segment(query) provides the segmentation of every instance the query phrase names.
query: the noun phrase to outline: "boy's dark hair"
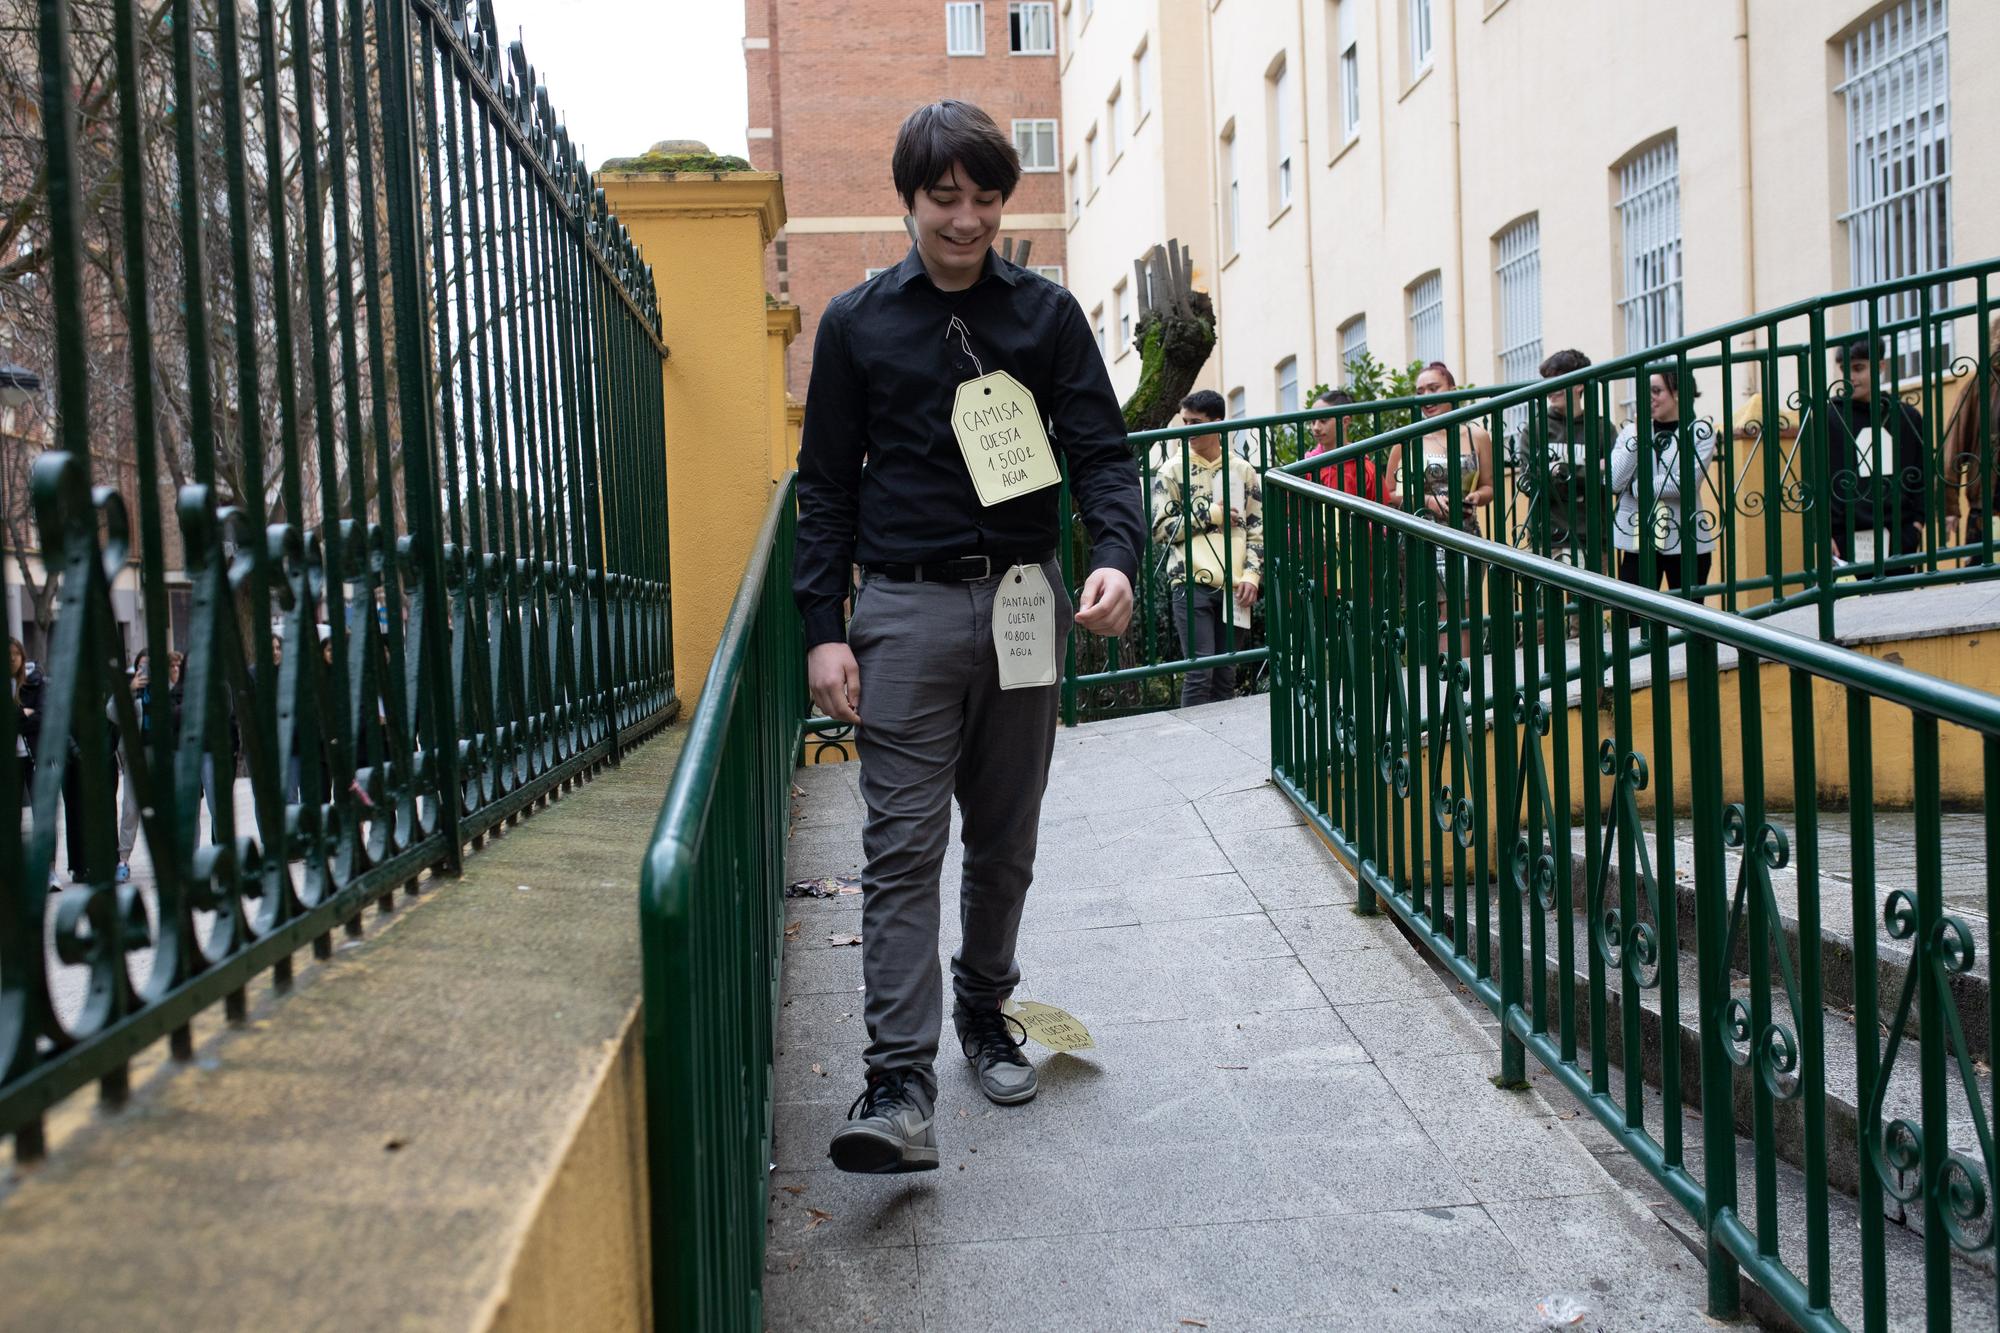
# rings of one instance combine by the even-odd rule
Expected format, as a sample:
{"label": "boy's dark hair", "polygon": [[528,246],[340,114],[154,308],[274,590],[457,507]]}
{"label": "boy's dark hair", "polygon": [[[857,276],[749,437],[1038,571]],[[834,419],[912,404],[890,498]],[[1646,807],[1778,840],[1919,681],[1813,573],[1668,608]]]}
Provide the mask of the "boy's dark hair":
{"label": "boy's dark hair", "polygon": [[1315,395],[1311,401],[1310,406],[1333,406],[1350,404],[1356,402],[1351,393],[1343,389],[1335,388],[1328,388]]}
{"label": "boy's dark hair", "polygon": [[1226,409],[1224,400],[1220,394],[1213,390],[1196,390],[1182,400],[1180,406],[1184,411],[1196,413],[1212,421],[1220,421],[1226,417]]}
{"label": "boy's dark hair", "polygon": [[1838,345],[1837,352],[1839,363],[1844,366],[1851,365],[1858,360],[1867,360],[1872,362],[1880,359],[1880,349],[1875,340],[1865,335],[1850,338]]}
{"label": "boy's dark hair", "polygon": [[1553,352],[1540,363],[1537,373],[1544,378],[1554,378],[1592,365],[1591,359],[1579,350],[1571,347]]}
{"label": "boy's dark hair", "polygon": [[956,163],[979,189],[998,190],[1004,200],[1010,197],[1022,175],[1017,149],[986,112],[971,103],[948,99],[923,106],[910,114],[899,129],[892,158],[894,186],[907,208],[914,208],[914,195],[942,179]]}

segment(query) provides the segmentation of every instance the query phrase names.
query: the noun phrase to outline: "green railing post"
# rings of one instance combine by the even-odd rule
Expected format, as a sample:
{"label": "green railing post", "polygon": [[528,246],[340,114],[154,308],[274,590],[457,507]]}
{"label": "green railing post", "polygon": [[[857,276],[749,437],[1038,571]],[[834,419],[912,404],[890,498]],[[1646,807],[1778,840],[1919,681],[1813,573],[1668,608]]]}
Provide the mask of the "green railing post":
{"label": "green railing post", "polygon": [[1719,1234],[1720,1219],[1733,1214],[1737,1205],[1732,1063],[1726,1046],[1728,1026],[1725,1011],[1730,999],[1728,937],[1729,902],[1722,827],[1721,726],[1717,649],[1713,640],[1697,639],[1688,644],[1687,682],[1694,835],[1693,863],[1697,944],[1701,1099],[1703,1115],[1709,1316],[1720,1319],[1735,1318],[1739,1311],[1737,1260]]}

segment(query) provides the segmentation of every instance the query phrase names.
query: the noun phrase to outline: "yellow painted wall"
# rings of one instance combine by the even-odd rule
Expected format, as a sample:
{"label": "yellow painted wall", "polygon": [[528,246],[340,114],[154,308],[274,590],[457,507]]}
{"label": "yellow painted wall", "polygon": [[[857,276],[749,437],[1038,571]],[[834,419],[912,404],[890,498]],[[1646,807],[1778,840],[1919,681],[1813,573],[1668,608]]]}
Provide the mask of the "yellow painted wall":
{"label": "yellow painted wall", "polygon": [[788,303],[776,303],[766,306],[766,361],[768,393],[771,480],[777,481],[796,467],[797,441],[789,427],[795,403],[786,391],[786,350],[802,329],[802,316],[798,306]]}
{"label": "yellow painted wall", "polygon": [[640,1015],[636,1005],[594,1094],[547,1183],[508,1270],[506,1288],[483,1325],[494,1333],[526,1333],[552,1329],[643,1330],[652,1329],[649,1204],[646,1172],[645,1107]]}
{"label": "yellow painted wall", "polygon": [[773,338],[764,287],[764,251],[786,218],[781,179],[771,172],[703,174],[599,174],[597,183],[652,265],[669,355],[663,366],[677,681],[686,706],[694,707],[770,497],[774,430],[783,428],[783,374],[772,380],[769,345]]}
{"label": "yellow painted wall", "polygon": [[[1975,633],[1857,646],[1857,653],[1982,690],[2000,693],[2000,660],[1982,644],[1992,633]],[[1797,806],[1797,766],[1789,669],[1765,662],[1757,671],[1764,800],[1771,809],[1790,810]],[[1827,818],[1845,821],[1850,787],[1849,729],[1845,691],[1823,680],[1813,680],[1811,736],[1818,795]],[[1877,700],[1871,704],[1872,774],[1876,809],[1910,809],[1916,799],[1912,715],[1907,709]],[[1940,729],[1940,790],[1946,806],[1975,807],[1985,795],[1980,736],[1946,725]],[[1744,800],[1747,763],[1741,675],[1734,668],[1720,672],[1720,734],[1722,738],[1722,799],[1725,804]],[[1674,808],[1682,817],[1691,813],[1693,802],[1687,683],[1676,678],[1667,691],[1668,764]],[[1667,789],[1656,734],[1656,694],[1642,687],[1631,694],[1633,748],[1646,758],[1651,781],[1640,797],[1641,814],[1651,820],[1660,793]],[[1591,777],[1608,800],[1611,781],[1595,773],[1595,751],[1585,751],[1582,709],[1565,711],[1571,818],[1582,820],[1586,755]],[[1430,755],[1426,747],[1412,795],[1428,804]],[[1557,783],[1554,733],[1541,741],[1553,791]],[[1609,702],[1598,714],[1597,741],[1615,735]],[[1496,773],[1492,734],[1485,738],[1488,781]],[[1489,797],[1485,808],[1498,809],[1498,797]],[[1397,817],[1407,829],[1407,808]],[[1488,849],[1498,867],[1497,845]]]}

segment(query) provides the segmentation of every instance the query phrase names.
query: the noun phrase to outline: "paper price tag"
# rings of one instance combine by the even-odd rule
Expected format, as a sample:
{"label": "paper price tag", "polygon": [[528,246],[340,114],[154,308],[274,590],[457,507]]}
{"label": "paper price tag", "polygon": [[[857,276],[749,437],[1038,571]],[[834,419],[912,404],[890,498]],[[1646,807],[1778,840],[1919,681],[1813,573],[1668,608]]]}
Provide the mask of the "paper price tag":
{"label": "paper price tag", "polygon": [[1008,569],[995,589],[991,620],[1001,690],[1054,686],[1057,680],[1056,598],[1039,564],[1019,564]]}
{"label": "paper price tag", "polygon": [[1060,1008],[1034,1001],[1009,1001],[1008,1010],[1022,1025],[1030,1039],[1054,1051],[1076,1051],[1094,1048],[1094,1041],[1081,1022]]}
{"label": "paper price tag", "polygon": [[960,384],[955,395],[952,425],[982,506],[990,506],[1057,484],[1061,479],[1033,396],[1017,379],[1003,371],[995,371]]}

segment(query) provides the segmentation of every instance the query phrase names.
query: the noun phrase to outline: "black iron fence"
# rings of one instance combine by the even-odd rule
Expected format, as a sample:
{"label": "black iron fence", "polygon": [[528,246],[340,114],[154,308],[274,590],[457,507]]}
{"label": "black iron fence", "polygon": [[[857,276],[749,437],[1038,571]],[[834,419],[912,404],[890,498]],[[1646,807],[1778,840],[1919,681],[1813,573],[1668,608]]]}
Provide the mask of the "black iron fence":
{"label": "black iron fence", "polygon": [[[52,583],[43,660],[10,666],[11,704],[1,714],[0,792],[0,850],[0,1127],[24,1159],[43,1151],[43,1112],[92,1080],[119,1101],[133,1054],[163,1036],[186,1058],[192,1017],[220,999],[238,1017],[251,979],[288,983],[295,950],[330,953],[333,935],[428,871],[454,873],[465,845],[603,763],[673,714],[660,327],[650,271],[592,183],[518,43],[503,52],[490,4],[413,0],[40,0],[35,27],[0,59],[32,63],[42,161],[7,163],[7,238],[43,263],[0,267],[0,292],[18,311],[9,362],[43,352],[51,449],[28,464],[36,565]],[[142,649],[129,655],[110,592],[136,570]],[[102,483],[125,467],[136,480],[124,492]]]}

